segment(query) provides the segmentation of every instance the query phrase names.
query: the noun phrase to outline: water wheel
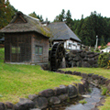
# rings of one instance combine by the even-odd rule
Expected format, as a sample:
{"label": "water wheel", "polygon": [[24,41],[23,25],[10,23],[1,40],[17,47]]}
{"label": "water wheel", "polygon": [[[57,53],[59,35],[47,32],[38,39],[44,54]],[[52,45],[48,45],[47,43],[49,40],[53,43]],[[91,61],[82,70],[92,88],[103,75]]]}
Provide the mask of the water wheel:
{"label": "water wheel", "polygon": [[62,42],[54,44],[50,53],[50,61],[51,71],[55,71],[60,67],[62,60],[62,59],[65,55],[64,42]]}

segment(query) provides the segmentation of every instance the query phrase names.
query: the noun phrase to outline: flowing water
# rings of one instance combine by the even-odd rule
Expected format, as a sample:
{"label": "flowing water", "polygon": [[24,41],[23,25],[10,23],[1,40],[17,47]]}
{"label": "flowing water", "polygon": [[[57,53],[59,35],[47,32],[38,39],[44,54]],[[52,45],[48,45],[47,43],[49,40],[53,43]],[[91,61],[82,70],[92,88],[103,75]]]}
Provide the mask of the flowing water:
{"label": "flowing water", "polygon": [[96,103],[99,102],[102,96],[101,95],[101,90],[100,89],[96,87],[92,87],[92,92],[85,95],[87,95],[91,96],[87,98],[83,98],[83,100],[85,99],[87,103],[85,104],[78,103],[79,100],[82,100],[81,98],[79,99],[80,98],[75,98],[78,100],[73,99],[75,100],[70,100],[70,101],[68,104],[67,102],[62,104],[62,105],[53,106],[47,110],[92,110],[90,109],[95,108]]}

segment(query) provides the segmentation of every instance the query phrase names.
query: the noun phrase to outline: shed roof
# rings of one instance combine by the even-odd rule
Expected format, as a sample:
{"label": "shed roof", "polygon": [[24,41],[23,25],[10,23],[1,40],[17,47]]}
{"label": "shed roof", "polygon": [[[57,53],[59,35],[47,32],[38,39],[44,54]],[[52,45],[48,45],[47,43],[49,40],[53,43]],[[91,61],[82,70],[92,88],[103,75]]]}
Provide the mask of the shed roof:
{"label": "shed roof", "polygon": [[[26,15],[21,12],[17,12],[16,14],[10,23],[5,27],[0,30],[1,33],[9,33],[24,32],[36,32],[41,34],[45,36],[49,36],[48,37],[50,36],[50,32],[43,26],[42,25],[37,18],[34,18]],[[22,23],[15,23],[16,19],[18,18],[16,17],[20,17],[19,16],[23,18],[24,22]]]}
{"label": "shed roof", "polygon": [[48,27],[50,30],[53,36],[52,40],[66,40],[70,39],[75,40],[79,42],[81,42],[81,41],[69,27],[63,22],[54,22],[56,23],[52,23],[48,25]]}

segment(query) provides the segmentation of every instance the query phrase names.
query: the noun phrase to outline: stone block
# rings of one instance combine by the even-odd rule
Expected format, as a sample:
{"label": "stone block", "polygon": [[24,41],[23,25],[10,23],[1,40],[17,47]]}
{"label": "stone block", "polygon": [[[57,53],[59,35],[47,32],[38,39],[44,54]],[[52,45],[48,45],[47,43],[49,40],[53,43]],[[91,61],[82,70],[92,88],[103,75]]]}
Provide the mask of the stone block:
{"label": "stone block", "polygon": [[46,89],[48,90],[44,90],[40,92],[39,91],[39,96],[44,97],[48,97],[46,98],[53,96],[54,96],[54,91],[51,89]]}
{"label": "stone block", "polygon": [[54,90],[54,92],[56,96],[67,93],[67,87],[63,85],[60,85],[60,87],[56,87]]}
{"label": "stone block", "polygon": [[35,106],[34,102],[28,99],[22,98],[20,98],[20,100],[15,106],[14,104],[14,109],[17,110],[30,110],[30,109],[35,107]]}
{"label": "stone block", "polygon": [[55,104],[53,105],[57,104],[60,104],[61,102],[61,101],[58,97],[54,96],[50,98],[49,101],[50,104]]}
{"label": "stone block", "polygon": [[0,110],[7,110],[5,108],[5,104],[1,102],[0,103]]}
{"label": "stone block", "polygon": [[48,105],[48,99],[44,97],[37,97],[37,98],[33,100],[35,104],[35,107],[41,109],[43,109],[47,107]]}
{"label": "stone block", "polygon": [[59,98],[62,102],[63,101],[68,99],[68,94],[63,94],[59,96]]}
{"label": "stone block", "polygon": [[86,92],[85,88],[83,84],[78,83],[77,87],[78,89],[78,93],[82,95],[83,94]]}
{"label": "stone block", "polygon": [[67,87],[68,93],[69,98],[73,98],[77,96],[78,94],[77,88],[76,87],[72,85],[68,85]]}

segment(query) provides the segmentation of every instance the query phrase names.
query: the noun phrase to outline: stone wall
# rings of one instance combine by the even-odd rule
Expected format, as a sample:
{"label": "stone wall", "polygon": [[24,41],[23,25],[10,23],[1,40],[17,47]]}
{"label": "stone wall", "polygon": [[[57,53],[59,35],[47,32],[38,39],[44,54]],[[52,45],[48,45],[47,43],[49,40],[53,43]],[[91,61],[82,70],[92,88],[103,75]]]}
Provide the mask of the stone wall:
{"label": "stone wall", "polygon": [[65,57],[66,61],[66,66],[69,67],[98,67],[97,60],[98,62],[98,57],[100,53],[89,52],[81,50],[74,50],[70,51],[68,54],[67,52]]}
{"label": "stone wall", "polygon": [[9,102],[4,103],[0,102],[0,110],[41,110],[46,108],[52,105],[54,105],[62,103],[63,101],[67,101],[69,99],[74,98],[81,95],[86,93],[89,87],[89,83],[93,83],[92,84],[99,87],[100,86],[105,85],[108,89],[109,93],[110,91],[110,80],[101,76],[97,75],[96,75],[92,73],[87,74],[74,71],[75,72],[69,71],[67,71],[57,70],[57,74],[60,73],[64,74],[77,75],[82,77],[83,78],[82,83],[77,83],[79,84],[74,83],[71,85],[66,86],[64,85],[59,85],[61,86],[54,88],[56,89],[50,89],[44,90],[40,92],[37,94],[29,95],[27,99],[25,98],[20,98],[20,100],[17,104],[13,104]]}

